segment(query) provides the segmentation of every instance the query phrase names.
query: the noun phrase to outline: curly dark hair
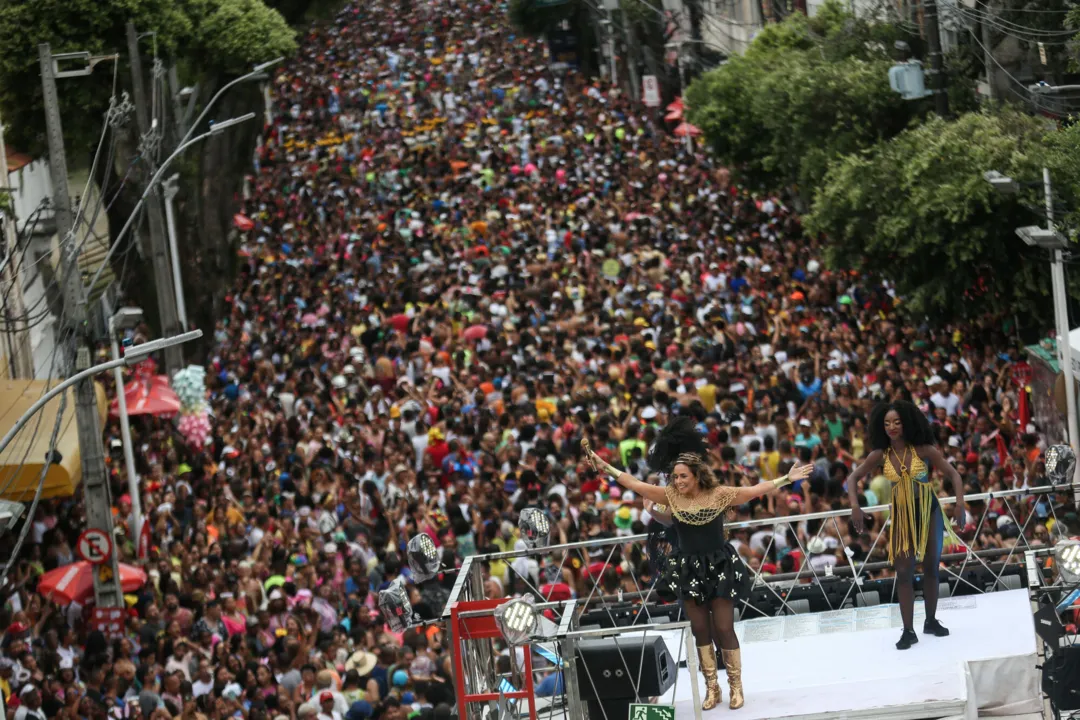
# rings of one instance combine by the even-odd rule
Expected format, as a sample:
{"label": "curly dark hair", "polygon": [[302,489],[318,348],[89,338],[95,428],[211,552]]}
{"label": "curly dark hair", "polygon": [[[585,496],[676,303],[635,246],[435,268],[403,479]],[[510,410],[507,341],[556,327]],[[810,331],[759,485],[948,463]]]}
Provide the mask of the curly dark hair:
{"label": "curly dark hair", "polygon": [[889,403],[881,403],[874,408],[870,415],[868,430],[870,447],[875,450],[885,450],[892,444],[885,430],[885,416],[890,411],[894,411],[898,414],[901,421],[904,440],[912,446],[937,445],[936,439],[926,416],[912,403],[905,401],[898,401]]}

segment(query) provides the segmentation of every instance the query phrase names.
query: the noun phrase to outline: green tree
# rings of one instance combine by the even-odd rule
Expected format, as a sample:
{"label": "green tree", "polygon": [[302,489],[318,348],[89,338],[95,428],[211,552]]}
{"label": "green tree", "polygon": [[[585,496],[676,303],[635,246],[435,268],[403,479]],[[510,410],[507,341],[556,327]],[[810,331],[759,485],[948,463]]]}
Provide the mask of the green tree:
{"label": "green tree", "polygon": [[[280,14],[260,0],[6,0],[0,4],[0,108],[11,145],[40,156],[46,152],[43,102],[38,61],[38,43],[49,42],[53,53],[84,51],[94,55],[120,54],[119,64],[100,63],[90,76],[57,81],[65,143],[71,168],[88,165],[104,126],[104,119],[114,87],[119,92],[130,87],[130,69],[127,59],[126,23],[131,20],[142,33],[154,33],[141,41],[145,70],[151,72],[150,54],[155,51],[166,67],[175,66],[183,85],[198,87],[198,100],[205,103],[221,86],[259,62],[296,53],[294,33]],[[184,248],[185,278],[194,285],[198,277],[198,293],[189,287],[188,297],[207,302],[192,302],[192,317],[200,327],[213,327],[212,304],[229,278],[227,234],[232,202],[248,169],[259,129],[257,121],[233,129],[189,152],[180,164],[182,192],[178,198],[178,232]],[[147,160],[139,154],[138,132],[133,118],[116,132],[111,164],[100,162],[95,179],[99,187],[123,188],[108,210],[111,232],[116,233],[128,218],[147,176]],[[231,90],[215,107],[210,118],[224,118],[262,110],[258,86],[240,85]],[[130,283],[127,289],[153,319],[157,298],[151,282]],[[128,278],[152,278],[153,272],[131,253],[117,252],[116,257],[126,259]],[[172,97],[163,99],[166,147],[171,147],[181,133],[172,122]],[[214,267],[198,266],[208,258],[215,258]]]}
{"label": "green tree", "polygon": [[995,169],[1020,181],[1039,180],[1044,161],[1060,168],[1066,184],[1080,177],[1076,170],[1064,171],[1071,160],[1058,156],[1062,150],[1076,145],[1080,135],[1048,132],[1042,121],[1010,110],[999,114],[970,113],[951,121],[933,118],[863,152],[849,154],[833,164],[814,197],[812,211],[803,219],[808,232],[826,236],[826,262],[835,269],[850,269],[891,278],[910,316],[949,319],[1001,312],[1032,316],[1047,311],[1049,290],[1042,253],[1029,249],[1015,236],[1015,227],[1044,223],[1038,212],[1041,187],[1027,187],[1016,196],[1002,196],[985,181],[984,172]]}
{"label": "green tree", "polygon": [[926,110],[925,102],[906,102],[889,88],[888,72],[893,63],[886,50],[904,35],[896,28],[859,21],[835,2],[827,3],[812,20],[797,12],[783,22],[769,26],[759,33],[743,57],[732,58],[728,63],[696,80],[687,93],[690,120],[700,127],[714,151],[751,182],[770,187],[795,185],[803,189],[802,198],[808,201],[813,187],[821,180],[831,159],[895,135]]}

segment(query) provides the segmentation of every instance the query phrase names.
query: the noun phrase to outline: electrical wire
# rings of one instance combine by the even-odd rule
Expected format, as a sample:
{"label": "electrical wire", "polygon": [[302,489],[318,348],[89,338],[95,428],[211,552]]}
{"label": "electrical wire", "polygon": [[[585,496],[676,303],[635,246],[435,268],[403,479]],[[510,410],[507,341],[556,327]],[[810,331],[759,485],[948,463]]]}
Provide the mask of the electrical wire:
{"label": "electrical wire", "polygon": [[[13,549],[0,577],[0,586],[5,582],[10,571],[19,555],[30,529],[34,523],[34,518],[42,493],[45,481],[51,462],[51,458],[55,450],[67,405],[68,393],[63,391],[60,400],[60,404],[56,416],[49,444],[50,449],[40,471],[37,481],[33,499],[23,519],[23,526]],[[18,472],[14,477],[18,476]]]}

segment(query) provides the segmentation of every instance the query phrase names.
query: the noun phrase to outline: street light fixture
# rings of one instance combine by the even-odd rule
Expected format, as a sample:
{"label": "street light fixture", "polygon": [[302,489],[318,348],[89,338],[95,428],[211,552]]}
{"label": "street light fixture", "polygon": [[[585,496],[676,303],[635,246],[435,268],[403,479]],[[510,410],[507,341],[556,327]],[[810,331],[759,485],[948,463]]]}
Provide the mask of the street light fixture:
{"label": "street light fixture", "polygon": [[2,535],[12,528],[18,521],[26,507],[21,503],[4,500],[0,500],[0,535]]}
{"label": "street light fixture", "polygon": [[984,178],[994,189],[1003,194],[1016,194],[1019,190],[1019,184],[1010,177],[1002,175],[1000,172],[992,170],[984,173]]}
{"label": "street light fixture", "polygon": [[279,57],[255,66],[252,71],[231,81],[222,87],[210,100],[200,114],[191,125],[181,140],[181,144],[187,141],[220,97],[227,91],[234,86],[241,83],[254,80],[263,80],[267,77],[265,73],[268,69],[282,62],[285,57]]}
{"label": "street light fixture", "polygon": [[[1067,240],[1054,226],[1052,187],[1049,169],[1044,167],[1042,171],[1046,214],[1048,227],[1027,226],[1016,229],[1016,233],[1028,246],[1044,248],[1050,251],[1051,274],[1056,335],[1062,374],[1065,382],[1067,414],[1068,443],[1075,451],[1080,439],[1080,420],[1077,415],[1077,402],[1070,343],[1071,330],[1067,310],[1068,304],[1063,265],[1063,252],[1068,246]],[[1016,194],[1020,186],[1015,180],[996,171],[984,172],[984,177],[995,189],[1004,194]],[[1074,492],[1074,498],[1080,503],[1080,488]]]}
{"label": "street light fixture", "polygon": [[[123,375],[121,366],[117,365],[113,370],[115,381],[123,450],[129,493],[131,500],[134,519],[134,537],[137,545],[140,537],[142,514],[140,486],[133,454],[133,448]],[[112,359],[117,362],[121,360],[117,336],[118,332],[135,328],[143,321],[143,311],[138,308],[126,307],[120,309],[108,319],[108,325]]]}
{"label": "street light fixture", "polygon": [[151,354],[172,346],[188,342],[202,337],[202,330],[196,330],[130,347],[124,357],[89,367],[64,380],[45,393],[27,409],[0,441],[0,454],[4,451],[30,419],[54,398],[69,388],[85,379],[120,366],[133,366]]}
{"label": "street light fixture", "polygon": [[205,139],[219,134],[229,127],[250,120],[256,116],[253,112],[245,115],[220,122],[208,131],[181,143],[173,153],[158,167],[129,216],[125,224],[117,234],[89,285],[94,288],[105,268],[109,266],[109,262],[114,252],[121,246],[124,235],[132,228],[142,206],[149,195],[163,176],[168,167],[180,154],[193,145]]}

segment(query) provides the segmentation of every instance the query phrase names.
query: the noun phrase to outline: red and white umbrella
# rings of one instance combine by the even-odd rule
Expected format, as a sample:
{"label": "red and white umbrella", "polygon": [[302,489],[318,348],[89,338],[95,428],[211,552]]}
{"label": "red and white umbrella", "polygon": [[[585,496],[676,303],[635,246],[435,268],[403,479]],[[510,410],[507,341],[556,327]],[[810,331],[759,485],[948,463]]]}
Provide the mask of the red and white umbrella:
{"label": "red and white umbrella", "polygon": [[[172,390],[168,377],[163,375],[149,376],[144,375],[131,379],[124,388],[128,416],[148,415],[159,417],[171,417],[180,411],[181,403],[177,394]],[[119,407],[118,400],[114,399],[110,406],[110,417],[119,417]]]}
{"label": "red and white umbrella", "polygon": [[255,222],[245,215],[239,213],[234,215],[233,222],[235,227],[242,232],[247,232],[254,228]]}
{"label": "red and white umbrella", "polygon": [[695,137],[701,135],[701,130],[695,126],[687,122],[683,122],[674,129],[674,134],[679,137]]}
{"label": "red and white umbrella", "polygon": [[[86,560],[59,567],[42,575],[38,583],[37,592],[60,605],[68,605],[75,601],[81,604],[93,596],[93,574],[98,570]],[[138,567],[119,563],[120,584],[124,593],[133,593],[147,582],[147,574]]]}

